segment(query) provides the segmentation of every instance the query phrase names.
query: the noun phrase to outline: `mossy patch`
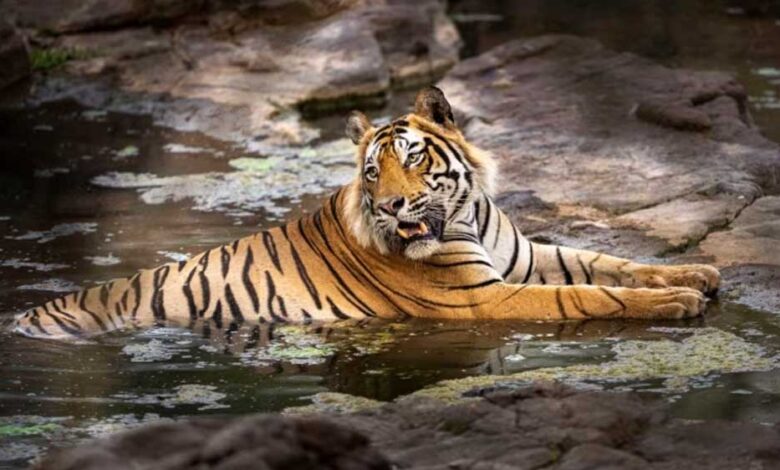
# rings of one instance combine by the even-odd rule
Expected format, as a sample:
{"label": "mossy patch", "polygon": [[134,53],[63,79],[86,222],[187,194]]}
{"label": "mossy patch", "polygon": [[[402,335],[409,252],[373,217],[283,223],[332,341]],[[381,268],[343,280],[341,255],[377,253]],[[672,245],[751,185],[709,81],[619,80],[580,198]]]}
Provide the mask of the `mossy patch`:
{"label": "mossy patch", "polygon": [[0,437],[12,437],[35,436],[59,431],[61,428],[60,424],[53,423],[27,424],[21,423],[23,424],[12,424],[0,425]]}
{"label": "mossy patch", "polygon": [[777,367],[778,358],[769,356],[761,346],[749,342],[731,333],[714,328],[703,328],[693,332],[690,336],[680,341],[668,339],[652,341],[627,341],[613,345],[614,360],[599,364],[582,364],[563,367],[541,368],[504,376],[489,375],[444,381],[411,395],[429,397],[445,401],[461,401],[464,393],[473,389],[500,386],[510,386],[514,383],[526,383],[530,381],[558,381],[578,385],[593,383],[603,384],[658,379],[665,379],[663,391],[678,392],[687,390],[690,380],[713,373],[727,373],[767,370]]}
{"label": "mossy patch", "polygon": [[363,397],[340,393],[329,392],[317,393],[312,398],[312,403],[309,405],[284,409],[284,414],[302,414],[325,413],[352,413],[374,409],[384,404],[383,402]]}
{"label": "mossy patch", "polygon": [[72,60],[78,60],[90,57],[89,52],[80,49],[60,48],[50,48],[46,49],[40,48],[33,48],[30,53],[30,62],[33,70],[45,72],[53,70]]}

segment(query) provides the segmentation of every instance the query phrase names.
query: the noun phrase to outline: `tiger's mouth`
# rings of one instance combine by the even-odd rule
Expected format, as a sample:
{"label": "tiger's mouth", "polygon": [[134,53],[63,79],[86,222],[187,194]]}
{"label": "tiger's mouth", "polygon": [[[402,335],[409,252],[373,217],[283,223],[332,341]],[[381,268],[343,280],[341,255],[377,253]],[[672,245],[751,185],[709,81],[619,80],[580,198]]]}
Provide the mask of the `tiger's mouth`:
{"label": "tiger's mouth", "polygon": [[404,244],[409,244],[417,241],[438,239],[441,236],[443,223],[425,218],[421,220],[414,222],[399,221],[396,230],[396,234],[401,239]]}

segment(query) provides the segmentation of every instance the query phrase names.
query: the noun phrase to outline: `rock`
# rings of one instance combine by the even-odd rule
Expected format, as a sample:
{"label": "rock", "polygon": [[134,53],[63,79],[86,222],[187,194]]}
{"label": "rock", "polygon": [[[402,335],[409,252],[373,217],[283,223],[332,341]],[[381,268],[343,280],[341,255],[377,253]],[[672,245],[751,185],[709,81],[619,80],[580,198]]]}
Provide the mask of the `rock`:
{"label": "rock", "polygon": [[741,195],[719,194],[712,198],[700,195],[687,196],[664,203],[645,209],[625,214],[615,219],[619,223],[647,228],[647,235],[661,238],[666,240],[672,249],[684,248],[701,240],[714,228],[727,226],[742,209],[752,201]]}
{"label": "rock", "polygon": [[553,469],[617,468],[646,469],[690,468],[695,469],[772,468],[780,464],[780,435],[777,428],[750,423],[710,421],[693,423],[670,418],[658,402],[645,401],[634,394],[582,391],[555,384],[535,384],[508,391],[486,392],[483,398],[454,405],[418,397],[406,398],[371,410],[350,414],[317,414],[289,417],[263,415],[235,418],[199,419],[187,422],[154,424],[52,454],[38,464],[37,469],[144,468],[184,469],[189,468],[330,468],[351,469],[414,468],[432,470],[461,469],[529,469],[543,467]]}
{"label": "rock", "polygon": [[780,266],[780,251],[778,247],[780,240],[780,196],[768,196],[756,200],[753,204],[744,209],[734,221],[727,230],[710,234],[700,245],[701,252],[712,257],[717,266],[727,266],[745,264],[765,264]]}
{"label": "rock", "polygon": [[[469,139],[494,152],[502,163],[502,190],[532,190],[545,202],[587,205],[617,214],[643,209],[700,192],[715,195],[733,186],[731,193],[753,197],[755,190],[748,183],[769,188],[775,185],[770,176],[780,170],[779,147],[763,138],[751,125],[744,108],[744,93],[727,73],[672,70],[632,54],[609,51],[593,40],[568,36],[545,36],[509,42],[455,66],[440,84],[454,106]],[[708,134],[678,132],[631,116],[632,111],[645,102],[685,102],[708,119],[712,128]]]}
{"label": "rock", "polygon": [[[311,142],[319,133],[299,120],[299,113],[310,114],[383,104],[392,85],[396,87],[434,81],[458,60],[459,37],[443,6],[434,0],[408,0],[322,1],[216,3],[214,8],[224,8],[205,22],[185,22],[156,30],[142,25],[146,19],[136,19],[132,28],[60,36],[49,47],[81,51],[75,60],[70,61],[62,74],[49,77],[36,90],[36,102],[73,98],[87,106],[154,115],[158,123],[184,130],[201,131],[221,139],[239,141],[256,150],[282,149]],[[309,12],[298,17],[287,13],[301,9]],[[269,15],[269,7],[278,14]]]}
{"label": "rock", "polygon": [[753,265],[749,264],[723,268],[722,272],[723,278],[722,290],[725,292],[724,297],[752,308],[772,312],[780,312],[780,291],[777,287],[780,283],[780,266],[772,265]]}
{"label": "rock", "polygon": [[[187,422],[153,424],[108,438],[97,445],[89,445],[54,453],[36,467],[40,469],[135,469],[139,468],[194,469],[287,469],[304,468],[378,470],[391,468],[389,463],[376,449],[370,446],[366,437],[344,426],[321,419],[291,418],[269,415],[255,415],[234,420],[198,419]],[[154,445],[149,446],[149,439],[153,439]]]}
{"label": "rock", "polygon": [[[632,256],[652,257],[693,244],[715,229],[726,225],[757,196],[776,187],[780,161],[780,150],[754,127],[746,107],[744,90],[726,73],[673,70],[632,54],[609,51],[593,40],[569,36],[546,36],[512,41],[456,65],[439,84],[449,98],[468,138],[497,155],[502,167],[500,187],[505,191],[531,191],[544,202],[561,207],[578,207],[584,214],[593,209],[608,216],[577,219],[609,225],[613,230],[584,229],[575,234],[566,232],[571,219],[563,216],[537,234],[548,239],[595,249],[612,249],[616,239],[633,240]],[[541,228],[532,224],[531,232]]]}
{"label": "rock", "polygon": [[5,87],[29,75],[31,71],[29,59],[26,46],[21,36],[9,25],[3,21],[0,21],[0,63],[4,64],[0,72],[0,89]]}
{"label": "rock", "polygon": [[145,1],[129,0],[51,0],[44,2],[32,2],[25,0],[6,0],[0,8],[0,13],[15,20],[20,26],[60,33],[105,29],[152,21],[169,20],[200,10],[204,6],[205,0],[149,0]]}

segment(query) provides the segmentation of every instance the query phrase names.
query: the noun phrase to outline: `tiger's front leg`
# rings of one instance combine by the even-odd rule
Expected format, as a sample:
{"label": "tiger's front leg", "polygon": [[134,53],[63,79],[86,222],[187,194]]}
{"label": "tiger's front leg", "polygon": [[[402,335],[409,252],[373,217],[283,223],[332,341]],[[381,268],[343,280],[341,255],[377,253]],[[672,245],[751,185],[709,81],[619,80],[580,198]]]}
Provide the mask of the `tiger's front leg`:
{"label": "tiger's front leg", "polygon": [[626,318],[650,320],[655,319],[678,319],[699,316],[705,311],[706,299],[701,292],[685,287],[669,287],[660,289],[613,287],[580,285],[568,286],[534,285],[495,284],[484,289],[479,295],[478,307],[474,313],[475,318],[486,319],[555,320],[578,319],[605,319]]}
{"label": "tiger's front leg", "polygon": [[536,260],[531,281],[543,284],[586,284],[612,286],[657,288],[676,287],[687,287],[709,295],[715,294],[720,284],[720,274],[716,268],[702,264],[680,265],[651,265],[638,263],[625,259],[585,250],[581,250],[552,245],[532,244]]}

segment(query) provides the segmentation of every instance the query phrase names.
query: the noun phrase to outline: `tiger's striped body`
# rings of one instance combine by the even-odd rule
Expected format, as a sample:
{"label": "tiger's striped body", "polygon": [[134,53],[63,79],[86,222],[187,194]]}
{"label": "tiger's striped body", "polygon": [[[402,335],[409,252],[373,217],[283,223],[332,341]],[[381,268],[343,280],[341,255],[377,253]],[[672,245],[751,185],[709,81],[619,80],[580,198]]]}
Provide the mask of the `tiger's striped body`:
{"label": "tiger's striped body", "polygon": [[367,317],[396,318],[405,316],[462,319],[516,319],[539,320],[627,317],[638,318],[678,318],[702,313],[704,302],[700,292],[717,288],[718,272],[709,266],[647,266],[592,252],[532,243],[526,239],[488,196],[493,174],[489,158],[469,145],[454,128],[449,110],[430,109],[441,104],[435,91],[422,92],[415,113],[375,130],[363,118],[350,124],[349,133],[357,143],[360,173],[353,183],[339,190],[313,215],[200,254],[185,262],[168,264],[57,299],[18,316],[15,330],[29,336],[59,338],[97,334],[130,325],[143,327],[162,322],[185,325],[206,321],[220,328],[225,324],[322,321]]}

